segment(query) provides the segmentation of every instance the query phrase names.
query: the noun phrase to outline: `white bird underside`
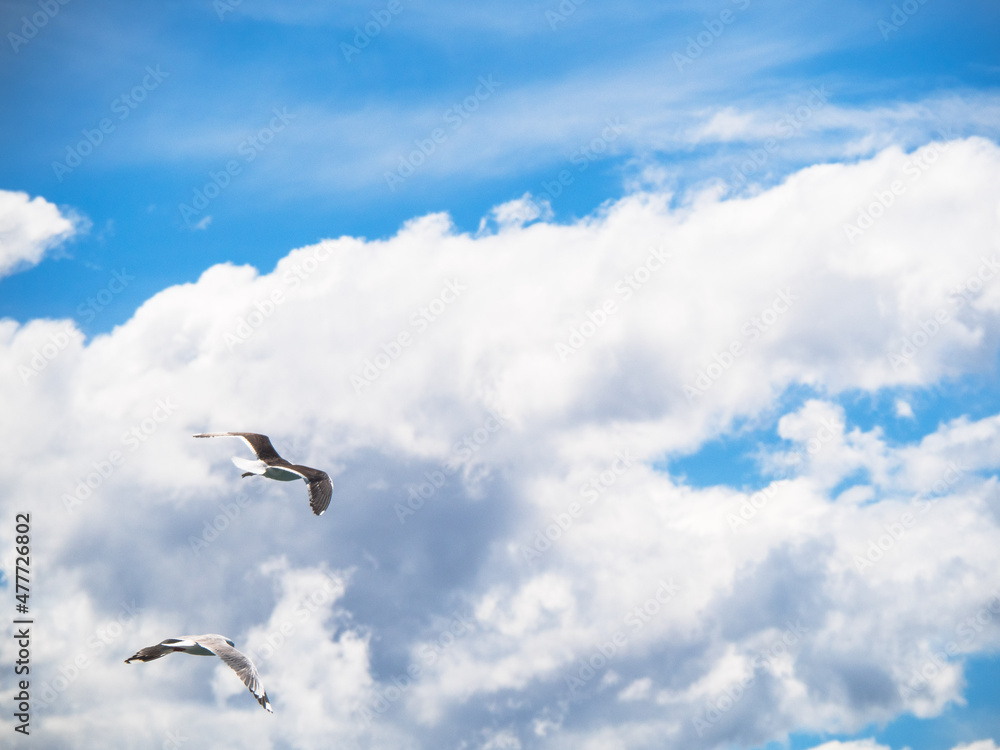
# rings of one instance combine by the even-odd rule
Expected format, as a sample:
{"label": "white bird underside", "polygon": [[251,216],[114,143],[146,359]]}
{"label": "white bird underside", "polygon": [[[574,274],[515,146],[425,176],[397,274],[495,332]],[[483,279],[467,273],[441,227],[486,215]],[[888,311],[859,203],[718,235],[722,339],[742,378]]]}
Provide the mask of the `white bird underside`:
{"label": "white bird underside", "polygon": [[253,461],[239,457],[232,457],[232,463],[242,470],[253,474],[280,481],[285,481],[306,480],[303,475],[294,471],[277,467],[273,467],[260,460]]}
{"label": "white bird underside", "polygon": [[226,664],[234,670],[262,707],[269,712],[273,713],[271,706],[256,669],[250,658],[236,649],[232,640],[216,633],[194,636],[182,636],[178,638],[168,638],[158,644],[141,649],[124,662],[129,663],[134,660],[146,662],[161,658],[171,653],[186,653],[194,655],[218,656]]}

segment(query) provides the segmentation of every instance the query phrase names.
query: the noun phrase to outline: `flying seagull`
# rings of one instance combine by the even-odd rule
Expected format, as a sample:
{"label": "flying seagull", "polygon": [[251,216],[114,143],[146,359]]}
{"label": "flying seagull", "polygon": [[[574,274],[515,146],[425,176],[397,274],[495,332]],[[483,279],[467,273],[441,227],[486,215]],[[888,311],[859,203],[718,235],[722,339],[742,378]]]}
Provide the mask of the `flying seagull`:
{"label": "flying seagull", "polygon": [[269,700],[260,682],[256,668],[247,656],[235,648],[232,640],[216,633],[193,636],[182,636],[178,638],[169,638],[156,645],[141,649],[124,662],[129,663],[134,660],[145,662],[157,659],[174,652],[182,652],[195,655],[216,655],[235,671],[263,708],[273,714]]}
{"label": "flying seagull", "polygon": [[232,457],[233,463],[239,468],[244,470],[242,477],[258,475],[281,481],[293,481],[301,478],[307,483],[312,511],[318,516],[323,514],[330,503],[333,485],[329,477],[325,472],[309,467],[291,464],[276,452],[267,436],[260,434],[243,432],[197,433],[196,438],[231,436],[242,438],[255,453],[258,460],[252,461],[238,457]]}

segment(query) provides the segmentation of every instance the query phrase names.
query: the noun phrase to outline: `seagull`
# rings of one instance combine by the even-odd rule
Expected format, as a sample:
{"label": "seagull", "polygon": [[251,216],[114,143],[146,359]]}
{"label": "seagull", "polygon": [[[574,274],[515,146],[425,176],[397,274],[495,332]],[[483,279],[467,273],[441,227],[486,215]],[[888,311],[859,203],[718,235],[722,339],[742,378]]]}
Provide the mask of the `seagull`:
{"label": "seagull", "polygon": [[216,633],[193,636],[182,636],[178,638],[168,638],[153,646],[141,649],[124,662],[129,663],[134,660],[145,662],[157,659],[174,652],[182,652],[195,655],[216,655],[235,671],[263,708],[273,714],[268,697],[261,684],[255,666],[247,656],[235,648],[232,640]]}
{"label": "seagull", "polygon": [[253,475],[260,475],[281,481],[293,481],[300,478],[307,483],[312,511],[318,516],[322,515],[330,503],[333,486],[328,474],[322,471],[304,466],[291,464],[276,452],[267,436],[260,434],[243,432],[197,433],[196,438],[231,436],[242,438],[255,453],[258,460],[252,461],[238,457],[232,457],[233,464],[244,471],[242,478]]}

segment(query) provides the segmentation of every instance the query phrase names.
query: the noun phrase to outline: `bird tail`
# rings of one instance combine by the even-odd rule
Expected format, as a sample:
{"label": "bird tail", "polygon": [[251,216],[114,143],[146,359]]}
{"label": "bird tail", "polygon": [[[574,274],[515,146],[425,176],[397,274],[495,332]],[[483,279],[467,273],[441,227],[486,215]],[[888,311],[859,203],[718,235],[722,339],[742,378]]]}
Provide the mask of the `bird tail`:
{"label": "bird tail", "polygon": [[251,460],[238,457],[233,457],[232,462],[240,469],[251,474],[264,475],[268,467],[262,460]]}

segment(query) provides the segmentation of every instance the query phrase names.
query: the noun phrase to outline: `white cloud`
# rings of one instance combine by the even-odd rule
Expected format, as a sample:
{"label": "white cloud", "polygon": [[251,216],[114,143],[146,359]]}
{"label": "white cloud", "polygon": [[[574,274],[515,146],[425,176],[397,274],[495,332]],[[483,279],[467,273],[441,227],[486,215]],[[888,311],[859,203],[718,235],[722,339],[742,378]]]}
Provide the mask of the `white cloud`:
{"label": "white cloud", "polygon": [[697,141],[714,140],[728,141],[737,138],[744,139],[752,134],[757,137],[761,137],[765,134],[770,135],[774,134],[756,126],[753,115],[748,113],[739,113],[732,107],[726,107],[712,114],[708,122],[698,127],[694,136]]}
{"label": "white cloud", "polygon": [[636,680],[618,694],[619,700],[626,701],[643,700],[648,698],[652,684],[652,680],[647,677]]}
{"label": "white cloud", "polygon": [[492,734],[481,747],[481,750],[519,750],[522,746],[516,735],[509,731],[502,731]]}
{"label": "white cloud", "polygon": [[[812,750],[890,750],[889,746],[882,745],[878,743],[873,739],[865,739],[846,742],[836,741],[828,742],[810,749]],[[997,745],[991,740],[981,740],[972,743],[957,745],[951,750],[995,750]]]}
{"label": "white cloud", "polygon": [[0,278],[38,264],[47,251],[71,237],[77,230],[71,217],[64,216],[58,208],[41,197],[30,198],[27,193],[0,190]]}
{"label": "white cloud", "polygon": [[[996,360],[1000,289],[992,275],[998,225],[1000,147],[972,138],[908,154],[895,147],[854,165],[817,165],[756,196],[724,201],[710,191],[677,202],[661,193],[635,193],[574,224],[504,222],[498,233],[457,234],[444,214],[419,217],[385,241],[340,238],[292,251],[269,272],[223,264],[147,300],[130,321],[88,343],[63,321],[0,324],[0,392],[8,394],[1,442],[4,514],[31,511],[39,570],[37,680],[51,684],[81,646],[133,599],[142,613],[55,698],[38,730],[61,742],[82,725],[78,746],[142,740],[157,745],[178,724],[203,743],[313,748],[339,741],[382,747],[445,746],[644,747],[761,744],[795,731],[850,731],[909,712],[928,717],[962,696],[962,657],[996,647],[1000,558],[995,500],[1000,416],[955,419],[913,445],[895,446],[877,429],[849,428],[838,394],[891,387],[924,388],[950,376],[984,371]],[[765,488],[688,487],[652,464],[693,450],[738,425],[769,421],[786,444],[766,453]],[[287,459],[329,470],[336,484],[334,502],[322,519],[311,516],[302,485],[241,478],[229,461],[235,446],[190,439],[196,431],[264,430]],[[119,662],[137,647],[186,632],[222,632],[255,652],[277,714],[270,718],[217,663],[179,657],[133,668]],[[910,181],[852,243],[845,230],[896,180]],[[65,340],[47,366],[25,381],[17,368],[61,332]],[[779,414],[779,397],[792,385],[814,395]],[[935,162],[912,178],[907,167],[933,156]],[[12,549],[10,526],[0,528],[2,550]],[[14,645],[4,642],[0,659],[11,664]]]}
{"label": "white cloud", "polygon": [[[531,198],[530,194],[526,194],[524,197],[507,202],[495,207],[490,213],[499,228],[519,227],[529,222],[540,219],[550,220],[554,216],[550,203],[546,200],[537,202]],[[486,228],[485,218],[480,227],[481,231]]]}
{"label": "white cloud", "polygon": [[896,416],[902,418],[913,419],[915,416],[913,409],[910,403],[903,399],[897,399],[894,404]]}
{"label": "white cloud", "polygon": [[[1000,97],[990,92],[932,93],[918,99],[889,99],[888,103],[853,102],[832,83],[818,85],[782,82],[767,92],[754,91],[752,97],[732,82],[731,69],[738,64],[746,76],[801,58],[802,46],[762,51],[751,40],[720,51],[710,64],[680,78],[662,49],[624,66],[596,66],[568,75],[554,75],[519,83],[492,69],[479,70],[451,88],[413,102],[364,98],[351,108],[343,103],[332,109],[316,102],[288,104],[296,119],[243,179],[261,191],[269,189],[277,176],[294,177],[309,194],[336,185],[347,191],[364,189],[406,194],[423,181],[471,181],[542,174],[535,184],[519,182],[537,195],[565,169],[576,184],[597,159],[633,160],[638,166],[625,169],[628,179],[649,165],[674,167],[681,160],[689,177],[733,180],[734,169],[750,182],[770,184],[809,163],[867,158],[895,144],[910,151],[932,139],[950,139],[972,134],[995,139],[1000,135]],[[245,124],[238,120],[205,120],[196,130],[165,120],[155,126],[172,136],[162,138],[171,159],[229,158],[244,136]],[[477,76],[491,77],[498,86],[460,124],[447,112],[478,90]],[[609,121],[621,123],[622,132],[590,152],[586,149],[600,139]],[[404,184],[387,185],[386,174],[395,174],[415,150]],[[148,160],[143,141],[137,137],[123,159]],[[444,134],[428,155],[420,154],[418,141],[426,141],[437,128]]]}

